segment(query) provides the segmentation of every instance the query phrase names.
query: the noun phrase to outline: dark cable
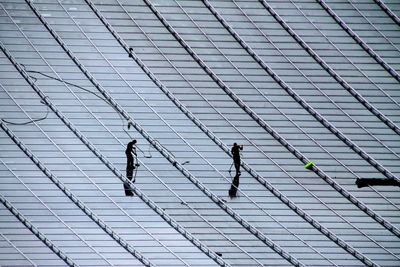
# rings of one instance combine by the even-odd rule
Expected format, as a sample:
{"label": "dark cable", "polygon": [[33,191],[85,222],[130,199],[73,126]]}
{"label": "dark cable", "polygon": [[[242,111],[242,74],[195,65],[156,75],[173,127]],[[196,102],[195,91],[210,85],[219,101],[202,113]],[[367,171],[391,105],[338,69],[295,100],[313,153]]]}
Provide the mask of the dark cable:
{"label": "dark cable", "polygon": [[45,116],[41,118],[33,119],[28,120],[30,121],[23,122],[17,123],[19,122],[14,122],[4,119],[0,118],[2,121],[8,124],[13,125],[26,125],[31,123],[43,121],[43,120],[47,119],[47,118],[49,114],[49,108],[42,100],[39,102],[45,105],[46,105],[47,110]]}
{"label": "dark cable", "polygon": [[[99,95],[92,91],[83,87],[72,83],[47,74],[37,71],[27,70],[25,69],[26,72],[31,73],[35,73],[46,77],[50,79],[56,80],[63,83],[70,85],[85,91],[94,95],[105,102],[109,105],[115,110],[115,109],[108,100]],[[37,80],[37,78],[33,76],[29,75],[32,78],[36,80]]]}
{"label": "dark cable", "polygon": [[[62,79],[57,78],[39,71],[29,70],[26,69],[25,65],[21,64],[26,72],[29,73],[35,73],[43,76],[66,84],[77,88],[89,93],[92,94],[106,103],[118,114],[122,123],[123,127],[124,128],[124,122],[125,122],[122,116],[114,106],[106,99],[100,95],[88,89],[73,83],[67,81]],[[37,78],[33,76],[29,75],[29,77],[35,80],[36,83],[37,79]],[[125,129],[124,130],[130,137],[129,133],[126,132]],[[128,130],[129,128],[129,123],[128,125]]]}
{"label": "dark cable", "polygon": [[143,150],[138,147],[137,148],[143,155],[145,158],[152,158],[152,155],[150,149],[150,145],[149,143],[148,152],[147,150],[148,155],[146,155],[146,154]]}
{"label": "dark cable", "polygon": [[[98,94],[88,89],[73,83],[64,80],[44,73],[39,71],[29,70],[26,69],[25,65],[21,64],[26,72],[29,73],[35,73],[43,76],[66,84],[75,87],[91,94],[95,96],[103,101],[109,105],[119,116],[121,120],[123,129],[126,134],[132,139],[132,138],[128,131],[127,132],[124,126],[124,124],[125,120],[116,108],[110,101]],[[140,152],[142,153],[145,158],[152,158],[152,155],[150,149],[150,144],[148,150],[148,155],[142,150],[138,147],[137,147]],[[36,119],[28,122],[17,124],[22,125],[26,124],[31,123],[34,121],[38,121],[43,120],[48,117],[47,116],[49,112],[48,106],[47,108],[47,113],[45,117],[44,118]],[[36,83],[37,79],[37,78],[33,76],[29,75],[29,77],[35,80]],[[11,124],[16,124],[18,123],[12,123],[7,121],[3,119],[4,122]],[[128,130],[130,129],[131,124],[128,120]],[[137,168],[135,168],[135,175],[136,177]],[[41,101],[41,102],[45,104],[45,103]],[[170,151],[169,152],[173,155]]]}

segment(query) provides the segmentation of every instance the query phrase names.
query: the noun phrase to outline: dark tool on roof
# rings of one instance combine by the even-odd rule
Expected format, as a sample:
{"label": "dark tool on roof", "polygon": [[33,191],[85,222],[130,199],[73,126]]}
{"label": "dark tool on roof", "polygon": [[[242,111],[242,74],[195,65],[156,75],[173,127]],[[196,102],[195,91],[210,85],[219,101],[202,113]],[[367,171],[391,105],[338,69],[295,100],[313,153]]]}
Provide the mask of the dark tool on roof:
{"label": "dark tool on roof", "polygon": [[359,189],[360,188],[361,188],[369,186],[400,186],[400,182],[394,179],[387,179],[369,178],[358,178],[355,183]]}

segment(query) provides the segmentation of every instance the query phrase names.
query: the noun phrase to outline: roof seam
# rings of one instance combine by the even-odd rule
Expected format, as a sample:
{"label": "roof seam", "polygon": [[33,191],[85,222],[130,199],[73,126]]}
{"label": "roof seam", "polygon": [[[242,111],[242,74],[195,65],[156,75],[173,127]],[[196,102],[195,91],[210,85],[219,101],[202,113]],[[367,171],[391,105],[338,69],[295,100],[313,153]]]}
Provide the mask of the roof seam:
{"label": "roof seam", "polygon": [[290,28],[290,27],[276,12],[265,0],[259,0],[259,1],[275,19],[279,23],[296,41],[311,57],[315,60],[345,89],[363,105],[373,114],[377,117],[391,129],[398,134],[400,134],[400,128],[393,122],[378,110],[353,88],[341,77],[310,47],[302,39],[297,33]]}
{"label": "roof seam", "polygon": [[[129,217],[145,231],[150,235],[158,242],[183,262],[187,265],[187,263],[167,247],[159,240],[155,237],[142,226],[124,210],[107,195],[93,182],[91,178],[86,175],[81,169],[80,167],[76,166],[74,162],[70,158],[70,160],[77,168],[80,171],[108,198],[117,206],[119,207],[121,211]],[[186,206],[209,225],[222,235],[228,239],[233,244],[249,256],[262,265],[259,261],[245,251],[236,243],[231,238],[227,236],[220,230],[216,228],[203,216],[192,207],[186,203]],[[181,201],[182,204],[186,202],[178,195],[167,185],[153,172],[141,161],[139,160],[142,166],[144,166],[150,172],[169,190]],[[71,92],[81,103],[102,125],[105,128],[118,140],[121,145],[123,145],[114,134],[110,132],[108,128],[98,120],[98,119],[76,95],[71,91]],[[58,76],[57,80],[66,83],[67,88],[69,88],[68,83],[61,79],[55,71],[49,66]],[[64,152],[60,150],[65,156],[69,159],[69,158]],[[101,99],[109,104],[106,99],[101,98]],[[59,147],[58,146],[53,142],[55,146]],[[42,59],[47,62],[43,57]],[[41,72],[35,72],[41,74]],[[110,66],[112,64],[109,62]],[[46,75],[48,77],[52,77],[47,75]],[[112,106],[114,109],[115,110],[114,106]],[[143,101],[147,101],[143,99]],[[72,85],[74,84],[69,84]]]}
{"label": "roof seam", "polygon": [[[259,0],[262,4],[275,19],[310,55],[333,77],[352,95],[364,105],[371,112],[385,123],[390,128],[397,133],[400,133],[400,128],[384,115],[365,99],[333,70],[319,55],[301,39],[299,35],[290,28],[287,24],[265,0]],[[395,177],[390,171],[386,169],[378,162],[370,156],[354,143],[321,115],[315,110],[292,89],[282,81],[282,84],[278,82],[282,87],[291,96],[318,121],[329,130],[349,147],[376,169],[390,179],[395,179],[399,181],[399,178]],[[240,41],[238,41],[248,52],[263,68],[269,68],[261,58],[235,33]],[[266,69],[266,70],[271,76],[280,80],[280,78],[270,70],[270,72]]]}
{"label": "roof seam", "polygon": [[[357,35],[329,6],[325,1],[321,0],[316,0],[327,13],[341,26],[343,30],[351,36],[368,54],[388,72],[399,82],[400,82],[400,75],[387,63],[370,47],[366,44],[364,40]],[[397,133],[400,134],[400,130],[397,126]]]}
{"label": "roof seam", "polygon": [[76,236],[87,246],[101,258],[106,262],[112,266],[114,266],[108,259],[90,244],[83,238],[73,229],[58,215],[50,208],[49,209],[48,205],[41,200],[36,193],[35,193],[27,186],[25,182],[22,181],[20,177],[17,176],[15,172],[10,169],[3,161],[1,158],[0,161],[17,179],[40,203],[55,217],[70,231]]}
{"label": "roof seam", "polygon": [[394,48],[399,51],[399,49],[396,44],[395,44],[380,30],[376,27],[370,19],[365,15],[363,13],[354,3],[352,0],[349,0],[350,5],[352,6],[363,19],[368,22],[369,25],[374,28],[374,30],[380,34],[382,38],[383,38]]}
{"label": "roof seam", "polygon": [[[0,194],[0,202],[27,228],[40,240],[69,266],[72,267],[79,267],[76,263],[63,252],[50,240],[43,234],[21,213],[14,207],[12,205],[4,196]],[[32,153],[28,154],[21,148],[23,145],[21,141],[15,139],[16,136],[6,127],[4,122],[0,119],[0,126],[7,134],[25,153],[29,158]],[[35,163],[39,161],[34,162]]]}
{"label": "roof seam", "polygon": [[[92,45],[93,45],[109,64],[118,75],[132,90],[147,106],[149,106],[152,111],[162,120],[163,120],[166,125],[170,127],[171,130],[175,130],[157,113],[158,112],[149,105],[145,99],[144,99],[137,93],[134,90],[131,86],[123,77],[120,73],[109,60],[105,58],[103,54],[98,50],[98,48],[86,34],[82,31],[81,27],[77,24],[78,27],[81,31],[87,38]],[[99,120],[79,98],[71,91],[72,93],[79,101],[104,128],[108,130],[113,137],[123,146],[124,146],[122,142],[101,122]],[[142,228],[166,249],[172,253],[176,257],[186,265],[188,266],[188,263],[178,255],[167,247],[151,233],[141,226]],[[139,161],[143,167],[144,166],[150,172],[166,187],[173,193],[176,195],[176,193],[167,185],[152,171],[141,161]],[[75,18],[71,17],[69,13],[59,1],[57,0],[64,10],[76,24]],[[127,215],[137,224],[140,225],[137,221],[124,211],[123,212]],[[120,115],[119,111],[115,107],[111,105],[112,108]],[[109,104],[111,104],[105,99],[101,99]],[[128,135],[130,137],[129,133],[125,131]],[[181,201],[183,200],[178,196]],[[176,134],[180,136],[177,132]]]}
{"label": "roof seam", "polygon": [[398,16],[382,1],[380,0],[374,0],[374,1],[393,21],[399,26],[400,26],[400,20]]}
{"label": "roof seam", "polygon": [[[302,15],[306,18],[308,22],[312,24],[317,31],[339,52],[342,56],[346,58],[347,61],[355,68],[370,82],[395,104],[396,105],[400,107],[400,104],[391,96],[378,84],[371,79],[368,75],[349,58],[326,36],[327,35],[320,30],[307,16],[299,7],[298,5],[291,0],[290,1],[296,8],[296,9],[300,11]],[[310,53],[314,52],[317,57],[318,55],[312,50],[310,50]],[[302,42],[304,40],[298,39]]]}
{"label": "roof seam", "polygon": [[[14,207],[12,205],[4,196],[0,194],[0,202],[27,228],[40,240],[50,249],[65,262],[68,266],[73,267],[78,267],[78,265],[70,258],[63,252],[50,240],[43,234],[23,215]],[[3,123],[0,119],[0,124],[1,128],[3,128]],[[9,134],[8,130],[3,129],[8,135],[10,135]],[[34,266],[38,266],[35,263]],[[32,261],[28,259],[30,262]]]}
{"label": "roof seam", "polygon": [[20,249],[8,238],[2,233],[0,233],[0,236],[16,250],[28,261],[33,265],[31,266],[37,267],[37,264],[32,261],[27,255],[24,255],[27,253],[25,253]]}
{"label": "roof seam", "polygon": [[[70,11],[70,16],[66,15],[57,3],[37,3],[33,0],[38,11],[43,17],[48,25],[53,28],[67,47],[80,62],[99,83],[105,93],[114,98],[114,103],[124,112],[132,117],[137,125],[150,133],[161,150],[165,148],[165,153],[173,159],[180,161],[182,166],[189,162],[181,159],[188,157],[191,162],[190,167],[184,166],[192,174],[205,185],[204,189],[209,190],[222,198],[226,186],[225,181],[215,181],[220,176],[211,167],[221,172],[224,177],[228,177],[226,170],[230,163],[229,143],[241,139],[249,152],[240,166],[257,180],[257,175],[262,174],[257,183],[246,173],[242,190],[250,195],[252,200],[260,205],[259,209],[243,197],[225,203],[255,226],[263,233],[296,257],[307,264],[318,261],[319,256],[298,241],[270,218],[262,213],[263,210],[270,212],[280,221],[302,237],[332,260],[333,265],[350,262],[354,265],[359,261],[319,232],[305,220],[298,218],[292,209],[301,217],[295,209],[298,208],[282,201],[287,196],[316,220],[333,232],[377,263],[395,264],[396,259],[392,257],[372,243],[375,239],[380,240],[381,248],[395,249],[391,244],[397,240],[395,236],[365,214],[340,194],[335,191],[311,171],[305,170],[301,171],[302,164],[283,146],[267,133],[240,108],[219,88],[170,34],[141,0],[135,0],[135,3],[125,3],[119,7],[119,0],[92,1],[117,32],[126,44],[131,44],[132,48],[122,45],[123,50],[114,39],[103,26],[89,7],[84,3],[58,3]],[[156,155],[152,156],[150,151],[151,145],[133,128],[133,132],[129,131],[129,126],[133,126],[131,121],[121,116],[120,111],[108,103],[108,100],[100,95],[90,82],[64,52],[35,15],[25,3],[21,2],[16,6],[12,4],[5,6],[12,12],[17,24],[22,26],[31,41],[37,42],[39,57],[29,46],[13,25],[7,19],[2,23],[8,28],[4,30],[4,46],[18,62],[26,64],[27,68],[22,64],[18,64],[44,94],[49,94],[50,98],[46,97],[59,112],[66,108],[64,115],[87,141],[93,142],[94,148],[104,155],[112,167],[117,167],[119,172],[124,175],[119,149],[125,148],[125,141],[135,135],[149,145],[149,155],[154,159],[147,161],[139,160],[145,179],[133,184],[144,191],[160,208],[180,223],[188,231],[210,246],[215,251],[224,252],[224,259],[232,264],[259,265],[247,256],[246,252],[268,265],[271,256],[281,262],[285,260],[276,254],[232,219],[178,172],[163,154],[156,150]],[[371,177],[380,174],[370,166],[344,145],[329,132],[291,99],[246,53],[214,18],[203,4],[191,1],[180,2],[184,8],[180,10],[176,4],[166,3],[162,0],[149,0],[197,54],[233,91],[243,101],[298,150],[308,157],[320,158],[321,163],[316,166],[327,172],[333,178],[333,172],[338,174],[336,181],[360,200],[396,227],[396,215],[392,211],[399,209],[394,203],[392,208],[383,200],[394,196],[395,191],[388,187],[375,187],[382,193],[381,198],[370,190],[354,190],[353,180],[357,175]],[[316,88],[312,87],[313,80],[305,80],[289,63],[284,60],[285,56],[292,58],[295,63],[304,64],[304,72],[315,78],[317,85],[332,91],[332,100],[338,99],[339,109],[342,104],[340,96],[344,96],[343,107],[358,120],[385,142],[395,150],[397,146],[393,143],[398,136],[385,126],[346,92],[335,93],[335,89],[342,89],[314,60],[305,53],[298,55],[295,51],[305,52],[280,26],[256,1],[257,8],[246,1],[240,2],[246,12],[241,13],[232,3],[210,1],[217,11],[251,48],[271,67],[277,66],[275,71],[280,74],[282,80],[290,85],[313,107],[320,112],[344,133],[369,153],[387,168],[397,175],[396,166],[390,163],[391,155],[380,145],[367,136],[358,134],[363,134],[362,130],[340,113],[337,121],[334,117],[336,108],[319,93],[313,97],[314,101],[308,102],[306,95],[312,94]],[[75,191],[75,186],[69,188],[75,193],[81,192],[84,203],[95,210],[103,204],[107,205],[106,210],[97,213],[108,225],[113,225],[107,216],[118,214],[115,223],[115,230],[128,229],[131,238],[131,230],[135,231],[134,240],[146,240],[155,245],[149,246],[128,239],[132,246],[145,249],[144,255],[152,255],[157,246],[147,233],[142,232],[105,199],[98,203],[86,202],[85,197],[93,198],[105,186],[105,191],[121,193],[118,188],[121,183],[99,158],[66,127],[65,122],[54,116],[49,116],[49,120],[36,124],[34,120],[30,126],[20,127],[13,127],[4,120],[5,125],[31,149],[35,156],[62,180],[60,176],[66,169],[66,176],[75,179],[71,182],[79,188]],[[14,101],[16,105],[11,104],[4,90],[0,96],[5,104],[4,117],[10,117],[17,122],[25,120],[23,112],[29,117],[36,117],[43,113],[34,107],[47,108],[39,105],[36,94],[8,61],[7,57],[0,52],[3,62],[4,85],[11,95],[21,105]],[[59,194],[64,198],[63,203],[68,204],[65,216],[79,219],[77,226],[81,226],[80,222],[87,221],[90,228],[110,242],[124,255],[124,251],[101,231],[96,224],[86,220],[86,216],[60,192],[48,190],[54,186],[28,158],[21,162],[17,159],[24,156],[7,136],[3,135],[5,159],[23,173],[34,169],[32,175],[28,172],[26,177],[35,192],[36,186],[40,187],[40,191]],[[177,243],[170,239],[165,239],[173,251],[187,255],[181,248],[187,247],[210,265],[217,265],[210,259],[206,259],[203,253],[162,220],[160,215],[155,213],[139,199],[133,198],[140,207],[127,206],[127,211],[137,210],[151,229],[162,229],[162,236],[177,238]],[[394,120],[397,114],[389,101],[375,87],[373,81],[369,81],[356,71],[357,66],[348,64],[343,53],[337,60],[333,58],[332,68],[345,63],[347,74],[354,73],[354,81],[347,81],[357,89],[356,81],[365,85],[365,97]],[[329,15],[323,18],[323,26],[334,27],[332,33],[344,34],[351,47],[360,53],[360,63],[367,59],[372,65],[365,70],[367,75],[382,78],[382,83],[376,82],[395,93],[396,81],[374,61],[346,35]],[[290,4],[291,0],[287,0],[288,4],[281,15],[292,26],[293,18],[301,21],[298,32],[297,26],[293,26],[297,33],[302,37],[302,27],[306,33],[310,30],[314,33],[306,36],[319,36],[321,47],[329,46],[329,39],[323,39],[317,29],[322,25],[310,23]],[[82,91],[67,86],[68,80],[58,80],[54,77],[46,76],[52,80],[31,74],[30,68],[37,68],[45,73],[51,74],[39,58],[42,56],[53,60],[59,74],[91,88],[98,99]],[[18,202],[14,202],[14,196],[18,200],[21,192],[30,193],[24,188],[20,191],[21,184],[15,181],[4,168],[3,171],[5,196],[19,209]],[[135,56],[141,57],[144,63],[141,69],[148,67],[160,81],[161,86],[167,86],[166,92],[160,92],[156,86],[138,67],[128,56],[136,61]],[[101,179],[108,177],[113,181],[104,180],[97,190],[73,166],[85,165],[83,174],[90,173]],[[46,221],[48,212],[40,207],[40,203],[21,200],[28,205],[27,210],[35,213],[41,223]],[[272,33],[271,38],[276,38],[276,45],[282,44],[284,52],[280,54],[270,45],[265,46],[265,40],[256,30]],[[376,18],[385,20],[382,24],[391,27],[397,26],[371,1],[366,4],[367,9],[379,14]],[[53,253],[32,236],[33,245],[40,250],[32,253],[46,256],[45,263],[54,258]],[[98,257],[78,240],[84,251],[64,251],[79,263],[80,255]],[[171,131],[134,93],[136,92],[144,97],[155,110],[172,125]],[[6,226],[11,231],[13,221],[24,232],[25,228],[5,209]],[[189,143],[209,160],[210,167],[181,141],[185,137]],[[132,91],[121,80],[107,63],[108,59],[117,68],[131,85]],[[325,12],[316,1],[307,3],[304,11],[316,9],[323,13]],[[161,247],[163,254],[169,258],[159,264],[163,265],[176,260],[170,251],[166,251]],[[262,187],[264,179],[272,183],[271,190],[276,191],[271,195]],[[291,124],[291,118],[307,128],[302,133]],[[164,95],[168,93],[170,101],[175,98],[182,107],[176,109]],[[45,225],[40,231],[52,238],[51,233],[46,231],[55,227]],[[14,231],[9,233],[13,242],[23,233]],[[57,238],[53,240],[64,249],[65,238]],[[256,21],[257,25],[252,26],[246,19],[246,14]],[[245,73],[249,72],[244,78],[234,70],[236,66]],[[75,26],[73,17],[85,29],[81,32]],[[266,94],[264,99],[262,89],[269,91],[269,87],[273,92],[270,97]],[[56,148],[58,143],[63,150],[68,149],[63,156]],[[356,17],[349,18],[350,22],[360,25]],[[193,16],[194,25],[185,15],[186,12]],[[350,169],[341,167],[340,158],[349,159],[342,162]],[[92,45],[85,39],[86,34],[94,42]],[[346,4],[347,9],[342,12],[356,11]],[[125,198],[120,199],[125,204],[133,203]],[[7,250],[14,251],[2,240],[3,244]],[[181,138],[174,134],[173,129],[182,134]],[[57,204],[54,208],[58,211],[64,208]],[[326,148],[315,146],[326,142]],[[271,55],[273,59],[270,66],[270,61],[266,55]],[[376,68],[379,72],[378,77],[373,73]],[[187,108],[186,118],[181,112]],[[230,237],[239,243],[230,243]],[[250,246],[248,242],[255,242],[256,246]],[[36,181],[36,176],[46,180]],[[199,218],[203,215],[207,217],[204,221]],[[385,46],[386,43],[380,43],[376,46]],[[266,102],[271,97],[272,105]],[[219,136],[224,141],[218,144]],[[140,232],[139,239],[137,239],[136,231]],[[214,134],[218,136],[215,140],[211,138]],[[31,214],[25,213],[30,221]],[[256,87],[250,87],[253,80]],[[29,101],[36,101],[32,107]],[[67,156],[75,159],[69,162]],[[326,61],[325,56],[316,51]],[[312,136],[307,136],[308,128]],[[0,252],[0,257],[8,255]],[[227,154],[221,153],[218,146]],[[335,54],[339,52],[330,47]],[[272,106],[278,104],[275,111]],[[201,120],[199,126],[195,120]],[[213,131],[204,135],[204,131]],[[193,207],[193,212],[189,209],[189,205]],[[128,255],[128,259],[137,261]],[[345,51],[348,44],[343,44]],[[28,231],[27,239],[32,234]],[[342,8],[337,14],[341,16]],[[216,233],[219,228],[222,234]],[[101,49],[96,51],[96,45]],[[287,111],[288,117],[283,117]],[[260,173],[250,173],[255,170]],[[83,188],[79,185],[89,185]],[[154,220],[160,224],[154,225]],[[323,106],[326,102],[330,106]],[[198,210],[201,214],[194,214]],[[208,218],[210,224],[205,223]],[[139,29],[141,24],[144,30]],[[52,145],[49,141],[55,140]],[[379,250],[383,253],[374,253]],[[297,134],[302,135],[296,139]],[[145,152],[142,156],[147,158]],[[249,163],[248,169],[244,168]],[[277,191],[273,186],[282,191]],[[222,232],[227,233],[227,238]],[[260,22],[260,28],[256,27]],[[368,29],[374,32],[368,25]],[[117,258],[125,262],[123,258]],[[63,138],[66,134],[68,139]],[[22,213],[26,210],[21,208]],[[239,250],[232,245],[238,246]],[[37,214],[35,208],[39,209]],[[350,60],[354,58],[350,55]],[[205,129],[200,128],[205,125]],[[179,204],[183,198],[183,203]],[[3,257],[3,261],[8,259]]]}

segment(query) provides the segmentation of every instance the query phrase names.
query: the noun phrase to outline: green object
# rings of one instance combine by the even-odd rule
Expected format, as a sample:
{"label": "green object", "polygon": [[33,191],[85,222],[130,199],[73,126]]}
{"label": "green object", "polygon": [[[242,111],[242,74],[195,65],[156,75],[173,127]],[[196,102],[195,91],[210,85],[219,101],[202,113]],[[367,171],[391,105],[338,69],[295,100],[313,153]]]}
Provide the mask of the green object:
{"label": "green object", "polygon": [[305,165],[305,169],[309,169],[313,166],[313,162],[311,161],[310,161]]}

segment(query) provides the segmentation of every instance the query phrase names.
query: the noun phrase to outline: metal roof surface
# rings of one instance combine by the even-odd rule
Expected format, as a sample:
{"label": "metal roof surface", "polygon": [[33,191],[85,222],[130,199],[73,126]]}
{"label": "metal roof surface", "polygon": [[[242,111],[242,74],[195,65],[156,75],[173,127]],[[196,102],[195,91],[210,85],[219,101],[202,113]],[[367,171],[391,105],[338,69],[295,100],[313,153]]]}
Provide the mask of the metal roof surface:
{"label": "metal roof surface", "polygon": [[[400,266],[400,199],[398,186],[372,186],[357,188],[356,179],[364,179],[398,182],[400,175],[400,50],[399,19],[400,5],[399,1],[362,0],[259,0],[133,0],[2,0],[0,7],[0,144],[0,266]],[[133,139],[137,140],[138,166],[132,186],[134,197],[125,196],[124,189],[126,162],[125,147]],[[230,150],[234,142],[244,145],[238,194],[235,199],[228,196],[234,170]],[[314,162],[310,170],[303,167],[308,161]]]}

